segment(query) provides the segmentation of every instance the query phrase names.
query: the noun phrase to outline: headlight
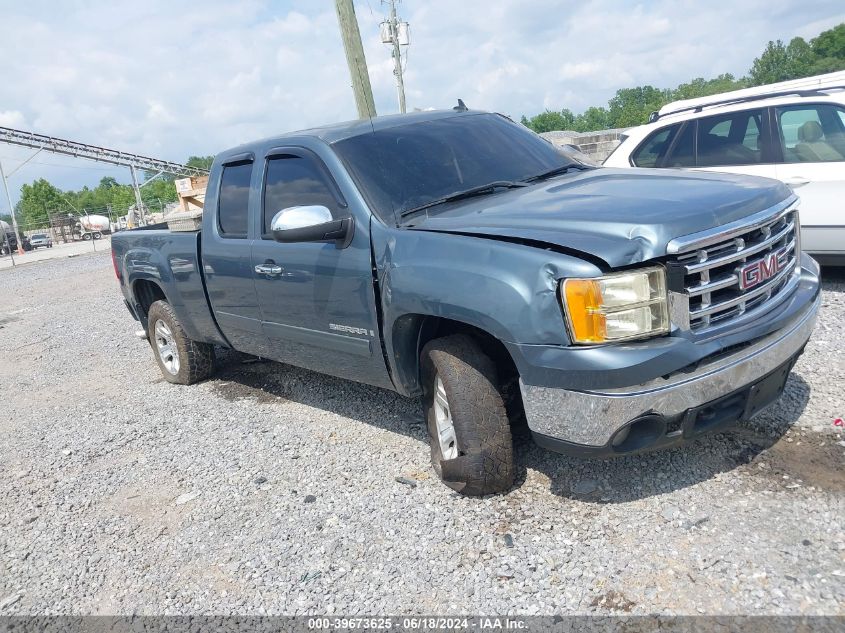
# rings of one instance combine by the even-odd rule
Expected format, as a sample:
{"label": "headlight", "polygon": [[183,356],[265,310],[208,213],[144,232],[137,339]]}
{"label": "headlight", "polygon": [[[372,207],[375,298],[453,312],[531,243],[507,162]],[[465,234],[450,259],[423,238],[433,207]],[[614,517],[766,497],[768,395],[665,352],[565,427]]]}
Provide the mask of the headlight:
{"label": "headlight", "polygon": [[561,298],[572,341],[578,344],[593,344],[647,337],[669,332],[669,325],[665,273],[663,268],[656,267],[637,271],[615,274],[589,279],[567,279],[562,282]]}

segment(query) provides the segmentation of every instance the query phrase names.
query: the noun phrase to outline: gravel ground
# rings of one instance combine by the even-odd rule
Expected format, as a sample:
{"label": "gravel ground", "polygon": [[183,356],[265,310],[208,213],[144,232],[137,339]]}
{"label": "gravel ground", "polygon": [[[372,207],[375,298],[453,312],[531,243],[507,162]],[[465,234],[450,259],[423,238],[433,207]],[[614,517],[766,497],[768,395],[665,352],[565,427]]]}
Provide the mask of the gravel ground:
{"label": "gravel ground", "polygon": [[0,271],[0,397],[5,415],[0,423],[0,614],[512,613],[845,614],[845,590],[845,433],[833,420],[845,416],[845,271],[828,270],[820,323],[777,408],[732,431],[668,452],[608,461],[578,460],[548,453],[523,440],[517,444],[521,483],[507,495],[481,499],[462,498],[433,477],[418,403],[384,391],[230,353],[222,355],[218,377],[194,387],[172,386],[161,379],[147,344],[132,337],[134,324],[122,304],[108,255],[93,255]]}

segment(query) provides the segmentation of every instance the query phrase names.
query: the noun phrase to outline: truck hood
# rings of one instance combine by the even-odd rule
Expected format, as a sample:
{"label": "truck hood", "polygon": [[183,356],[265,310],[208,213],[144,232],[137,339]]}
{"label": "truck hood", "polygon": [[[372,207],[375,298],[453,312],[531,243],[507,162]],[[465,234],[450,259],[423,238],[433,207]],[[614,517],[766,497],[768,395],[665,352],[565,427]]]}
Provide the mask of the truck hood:
{"label": "truck hood", "polygon": [[665,255],[668,242],[675,238],[738,220],[782,202],[793,195],[791,189],[779,181],[759,177],[669,170],[599,168],[568,175],[523,188],[509,190],[439,207],[431,217],[415,219],[409,229],[463,234],[543,243],[601,259],[612,268],[648,260]]}

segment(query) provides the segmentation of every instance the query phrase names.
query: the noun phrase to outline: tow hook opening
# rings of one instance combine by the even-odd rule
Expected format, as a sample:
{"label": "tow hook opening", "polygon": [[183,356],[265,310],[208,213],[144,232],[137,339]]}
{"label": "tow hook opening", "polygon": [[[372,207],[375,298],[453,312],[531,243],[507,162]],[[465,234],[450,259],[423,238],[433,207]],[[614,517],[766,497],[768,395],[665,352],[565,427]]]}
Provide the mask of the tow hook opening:
{"label": "tow hook opening", "polygon": [[666,434],[666,421],[663,416],[655,414],[648,414],[634,420],[617,431],[611,439],[611,445],[614,451],[621,454],[635,452],[646,448],[652,445]]}

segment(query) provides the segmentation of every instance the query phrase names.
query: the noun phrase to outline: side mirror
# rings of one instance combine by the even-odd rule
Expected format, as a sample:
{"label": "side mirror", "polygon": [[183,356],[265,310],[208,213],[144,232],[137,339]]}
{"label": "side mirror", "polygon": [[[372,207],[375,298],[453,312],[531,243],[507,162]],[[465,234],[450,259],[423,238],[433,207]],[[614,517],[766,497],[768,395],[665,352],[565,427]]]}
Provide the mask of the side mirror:
{"label": "side mirror", "polygon": [[275,240],[284,243],[311,242],[322,242],[335,241],[337,248],[346,248],[351,242],[354,230],[354,222],[352,217],[333,219],[329,208],[319,205],[288,207],[278,212],[273,218],[271,224],[271,230]]}

